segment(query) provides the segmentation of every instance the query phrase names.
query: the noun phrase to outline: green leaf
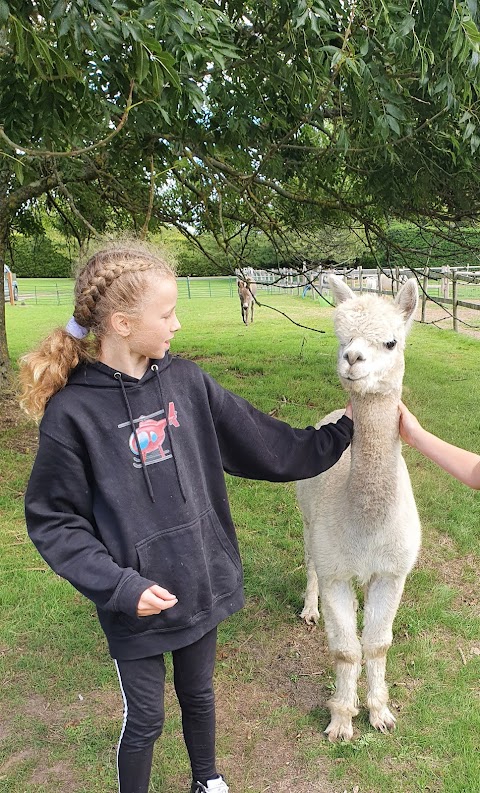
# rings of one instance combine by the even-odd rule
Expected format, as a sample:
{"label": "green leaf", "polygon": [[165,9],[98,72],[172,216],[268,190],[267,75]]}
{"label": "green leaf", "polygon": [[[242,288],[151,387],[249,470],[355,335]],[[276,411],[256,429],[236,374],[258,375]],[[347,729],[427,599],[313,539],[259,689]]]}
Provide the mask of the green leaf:
{"label": "green leaf", "polygon": [[342,126],[339,134],[337,140],[337,148],[342,151],[345,152],[349,149],[349,137],[347,132],[344,126]]}
{"label": "green leaf", "polygon": [[67,35],[71,28],[73,23],[73,14],[69,13],[64,16],[62,20],[58,29],[58,37],[60,38]]}
{"label": "green leaf", "polygon": [[480,32],[475,24],[472,19],[463,23],[464,30],[471,41],[476,44],[480,44]]}
{"label": "green leaf", "polygon": [[400,135],[401,132],[400,127],[396,118],[388,114],[385,116],[387,123],[390,128],[399,135]]}
{"label": "green leaf", "polygon": [[13,165],[16,178],[20,185],[23,185],[24,181],[24,171],[23,164],[17,159],[15,159]]}
{"label": "green leaf", "polygon": [[386,110],[389,115],[402,121],[405,117],[403,112],[402,109],[395,105],[388,103],[387,102],[386,106]]}
{"label": "green leaf", "polygon": [[8,5],[6,1],[4,0],[0,0],[0,24],[4,24],[8,19],[10,14],[10,10]]}
{"label": "green leaf", "polygon": [[404,17],[398,29],[399,36],[405,36],[413,30],[415,26],[415,18],[409,14]]}
{"label": "green leaf", "polygon": [[369,48],[369,40],[365,39],[362,43],[359,50],[360,54],[364,57],[368,52]]}
{"label": "green leaf", "polygon": [[164,71],[168,77],[170,81],[175,88],[180,88],[180,82],[179,75],[173,67],[174,63],[174,60],[170,54],[165,52],[161,52],[163,53],[156,55],[156,60],[160,63]]}

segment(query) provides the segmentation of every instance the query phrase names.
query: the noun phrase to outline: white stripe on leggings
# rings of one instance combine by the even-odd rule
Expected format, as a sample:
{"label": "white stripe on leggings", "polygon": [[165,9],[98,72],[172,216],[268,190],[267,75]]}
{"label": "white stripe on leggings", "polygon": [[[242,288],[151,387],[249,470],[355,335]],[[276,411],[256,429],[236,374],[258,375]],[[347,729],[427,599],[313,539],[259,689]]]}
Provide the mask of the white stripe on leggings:
{"label": "white stripe on leggings", "polygon": [[114,658],[114,662],[116,669],[119,681],[122,696],[124,705],[124,716],[122,728],[117,748],[117,771],[118,789],[119,793],[121,793],[120,783],[119,768],[119,755],[121,743],[124,733],[126,727],[128,712],[128,705],[122,682],[119,667],[117,662]]}

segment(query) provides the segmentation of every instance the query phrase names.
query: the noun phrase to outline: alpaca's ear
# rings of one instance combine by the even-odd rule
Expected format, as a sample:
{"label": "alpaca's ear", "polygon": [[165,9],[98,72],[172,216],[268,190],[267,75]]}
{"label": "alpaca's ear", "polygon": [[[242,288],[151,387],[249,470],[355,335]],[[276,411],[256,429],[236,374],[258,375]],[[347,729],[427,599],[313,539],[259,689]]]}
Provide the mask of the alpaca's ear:
{"label": "alpaca's ear", "polygon": [[339,276],[332,275],[328,275],[328,284],[334,296],[336,305],[338,305],[348,299],[356,298],[355,294]]}
{"label": "alpaca's ear", "polygon": [[396,295],[395,302],[404,314],[406,326],[408,331],[413,321],[418,304],[418,286],[415,278],[409,278]]}

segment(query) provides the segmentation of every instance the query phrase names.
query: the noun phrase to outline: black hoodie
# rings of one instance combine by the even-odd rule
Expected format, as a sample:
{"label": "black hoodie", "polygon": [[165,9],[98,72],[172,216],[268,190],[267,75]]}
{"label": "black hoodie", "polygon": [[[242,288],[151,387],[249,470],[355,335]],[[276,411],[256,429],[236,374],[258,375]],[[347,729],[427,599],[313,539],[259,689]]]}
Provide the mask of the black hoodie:
{"label": "black hoodie", "polygon": [[[347,416],[316,431],[312,426],[301,431],[261,412],[221,386],[193,362],[170,356],[154,361],[140,381],[100,363],[79,366],[70,377],[67,386],[51,398],[40,426],[40,444],[26,494],[26,518],[29,535],[49,566],[95,603],[113,657],[122,660],[144,657],[187,646],[243,606],[242,571],[234,525],[231,518],[223,472],[254,479],[289,481],[312,477],[334,465],[350,442],[354,425]],[[157,615],[138,618],[135,613],[141,593],[156,582],[179,598],[177,604]]]}

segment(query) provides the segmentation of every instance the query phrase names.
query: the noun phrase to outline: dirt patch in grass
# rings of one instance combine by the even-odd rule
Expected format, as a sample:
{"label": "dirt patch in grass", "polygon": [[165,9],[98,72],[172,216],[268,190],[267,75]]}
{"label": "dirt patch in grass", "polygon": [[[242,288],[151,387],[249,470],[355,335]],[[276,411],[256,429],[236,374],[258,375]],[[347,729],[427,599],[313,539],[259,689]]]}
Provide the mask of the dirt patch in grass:
{"label": "dirt patch in grass", "polygon": [[[428,324],[434,324],[436,327],[447,330],[453,330],[453,325],[452,306],[441,306],[429,301],[426,308],[425,321]],[[480,311],[459,307],[458,314],[458,332],[473,338],[480,339]],[[416,320],[420,322],[421,314],[421,307],[417,312]]]}
{"label": "dirt patch in grass", "polygon": [[[328,722],[328,712],[319,712],[331,692],[329,683],[331,669],[321,630],[309,631],[299,620],[298,624],[270,630],[265,625],[261,625],[257,635],[237,650],[228,646],[221,651],[231,665],[231,671],[248,668],[251,681],[220,681],[217,686],[218,735],[228,735],[232,753],[222,758],[222,768],[235,791],[255,790],[288,793],[294,790],[298,793],[342,793],[344,788],[332,784],[329,779],[332,761],[324,758],[307,759],[306,748],[313,743],[323,744],[326,740],[322,732]],[[302,723],[300,727],[295,723],[298,717]]]}
{"label": "dirt patch in grass", "polygon": [[35,452],[38,444],[38,428],[36,424],[28,419],[26,415],[20,408],[18,402],[18,396],[13,389],[0,394],[0,432],[2,436],[2,447],[10,449],[17,452],[26,454]]}

